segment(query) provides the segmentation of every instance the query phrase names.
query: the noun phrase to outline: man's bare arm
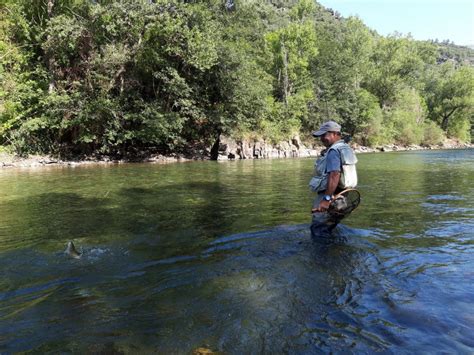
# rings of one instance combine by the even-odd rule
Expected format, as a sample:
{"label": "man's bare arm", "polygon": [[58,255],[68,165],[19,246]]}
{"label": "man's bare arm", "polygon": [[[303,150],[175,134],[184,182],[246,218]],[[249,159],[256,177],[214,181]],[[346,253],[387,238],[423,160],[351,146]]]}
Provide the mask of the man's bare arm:
{"label": "man's bare arm", "polygon": [[333,171],[329,173],[328,180],[327,188],[325,192],[326,195],[330,195],[331,196],[334,194],[339,183],[341,173],[338,171]]}

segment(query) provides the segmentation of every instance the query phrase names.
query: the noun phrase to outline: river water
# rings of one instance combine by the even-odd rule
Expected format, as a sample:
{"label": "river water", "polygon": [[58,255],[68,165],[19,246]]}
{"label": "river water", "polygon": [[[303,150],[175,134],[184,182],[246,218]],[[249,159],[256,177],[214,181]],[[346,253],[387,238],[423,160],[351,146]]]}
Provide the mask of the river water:
{"label": "river water", "polygon": [[[467,353],[474,352],[474,150],[457,150],[367,154],[359,154],[360,207],[338,227],[333,245],[321,245],[311,240],[309,229],[312,196],[307,187],[314,160],[310,159],[200,162],[164,165],[140,164],[0,170],[0,352],[32,352],[190,353],[198,347],[229,354],[256,353],[396,352]],[[63,253],[69,239],[83,250],[83,257],[76,261]]]}

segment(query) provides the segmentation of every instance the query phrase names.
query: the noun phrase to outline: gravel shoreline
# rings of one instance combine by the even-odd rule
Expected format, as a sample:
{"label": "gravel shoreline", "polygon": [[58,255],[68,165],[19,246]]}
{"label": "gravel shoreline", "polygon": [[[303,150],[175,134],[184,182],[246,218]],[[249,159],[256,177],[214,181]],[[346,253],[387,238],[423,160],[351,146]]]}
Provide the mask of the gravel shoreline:
{"label": "gravel shoreline", "polygon": [[[33,168],[51,166],[75,166],[98,165],[108,165],[130,163],[147,163],[164,164],[204,160],[210,160],[209,156],[197,155],[191,158],[178,155],[171,156],[155,155],[140,159],[122,159],[118,160],[106,156],[99,158],[87,158],[80,160],[63,160],[49,156],[31,155],[28,157],[20,157],[4,152],[0,154],[0,168]],[[392,152],[401,151],[432,150],[455,149],[463,149],[474,148],[474,144],[464,143],[448,140],[441,145],[427,146],[421,146],[415,145],[405,146],[393,144],[376,147],[369,147],[352,144],[353,149],[357,153]],[[308,157],[314,157],[318,156],[322,148],[310,149],[303,155],[281,157],[279,158]],[[234,160],[232,157],[225,160]],[[267,158],[270,159],[280,159],[278,158]]]}

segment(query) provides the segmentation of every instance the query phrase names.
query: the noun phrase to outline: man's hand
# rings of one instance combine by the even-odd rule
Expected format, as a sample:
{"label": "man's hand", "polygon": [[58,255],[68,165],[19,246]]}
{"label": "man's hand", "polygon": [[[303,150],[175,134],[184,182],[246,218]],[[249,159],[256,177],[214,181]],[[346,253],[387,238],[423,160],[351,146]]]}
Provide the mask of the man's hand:
{"label": "man's hand", "polygon": [[317,208],[312,209],[312,212],[325,212],[329,207],[331,201],[322,200]]}
{"label": "man's hand", "polygon": [[[337,187],[340,179],[340,175],[341,175],[339,171],[332,171],[329,173],[328,180],[328,185],[326,189],[325,194],[326,195],[332,196],[336,190]],[[323,199],[317,208],[312,209],[312,213],[317,212],[326,212],[329,207],[331,201],[328,201]]]}

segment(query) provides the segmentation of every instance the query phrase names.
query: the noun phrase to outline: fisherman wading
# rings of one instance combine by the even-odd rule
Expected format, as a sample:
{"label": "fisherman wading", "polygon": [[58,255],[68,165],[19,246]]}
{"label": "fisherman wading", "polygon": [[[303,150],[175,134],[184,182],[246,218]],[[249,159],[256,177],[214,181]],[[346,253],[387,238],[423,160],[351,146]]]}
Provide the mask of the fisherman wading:
{"label": "fisherman wading", "polygon": [[326,240],[331,237],[331,232],[342,219],[344,215],[336,215],[328,213],[328,209],[335,195],[348,188],[355,188],[357,184],[357,175],[355,166],[357,159],[353,151],[347,143],[341,138],[341,126],[334,121],[329,121],[322,124],[318,131],[313,132],[313,136],[318,137],[326,148],[321,155],[316,161],[314,175],[309,184],[311,190],[318,194],[313,202],[311,232],[313,238]]}

